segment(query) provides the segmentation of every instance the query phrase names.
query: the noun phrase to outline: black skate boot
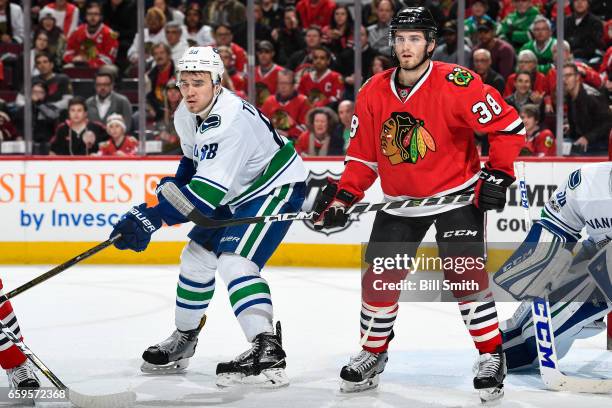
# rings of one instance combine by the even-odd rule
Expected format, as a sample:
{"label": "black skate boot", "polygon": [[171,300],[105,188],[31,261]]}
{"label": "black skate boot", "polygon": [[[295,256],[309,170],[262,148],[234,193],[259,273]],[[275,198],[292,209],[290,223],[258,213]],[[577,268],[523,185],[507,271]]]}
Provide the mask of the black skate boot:
{"label": "black skate boot", "polygon": [[9,381],[9,385],[11,388],[15,388],[19,389],[24,388],[40,388],[40,382],[32,366],[29,361],[25,361],[25,362],[18,366],[14,368],[6,370]]}
{"label": "black skate boot", "polygon": [[170,337],[156,345],[152,346],[145,350],[142,356],[144,361],[141,366],[141,372],[148,374],[173,374],[183,372],[188,366],[190,357],[194,355],[197,344],[199,334],[206,321],[205,315],[198,326],[194,330],[185,331],[175,330]]}
{"label": "black skate boot", "polygon": [[383,372],[388,359],[388,355],[386,351],[379,353],[373,353],[363,349],[359,354],[351,358],[348,364],[342,368],[340,375],[342,382],[340,388],[341,392],[358,392],[363,391],[377,387],[379,380],[379,374]]}
{"label": "black skate boot", "polygon": [[475,365],[476,375],[473,380],[474,388],[478,390],[480,398],[483,403],[499,399],[504,396],[503,384],[507,371],[505,357],[500,345],[495,352],[482,354]]}
{"label": "black skate boot", "polygon": [[251,384],[268,388],[278,388],[290,384],[285,372],[286,362],[286,354],[282,348],[281,322],[277,322],[276,327],[276,334],[270,333],[262,333],[256,336],[252,344],[252,348],[237,356],[234,360],[227,362],[219,363],[216,370],[217,378],[216,384],[220,387],[227,387],[239,384]]}

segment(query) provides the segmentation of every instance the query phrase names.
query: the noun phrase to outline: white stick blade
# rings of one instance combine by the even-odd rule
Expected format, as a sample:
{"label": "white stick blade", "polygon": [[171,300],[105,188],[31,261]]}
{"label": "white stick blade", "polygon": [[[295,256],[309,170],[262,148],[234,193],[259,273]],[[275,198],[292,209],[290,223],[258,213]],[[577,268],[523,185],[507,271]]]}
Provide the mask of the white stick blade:
{"label": "white stick blade", "polygon": [[69,390],[69,400],[76,406],[80,408],[128,408],[133,406],[136,400],[136,394],[131,391],[127,391],[113,394],[99,395],[89,395],[81,394],[72,390]]}
{"label": "white stick blade", "polygon": [[612,380],[608,379],[586,378],[581,377],[567,376],[557,370],[544,367],[540,369],[544,383],[548,389],[559,391],[565,391],[581,393],[586,393],[603,394],[612,393]]}

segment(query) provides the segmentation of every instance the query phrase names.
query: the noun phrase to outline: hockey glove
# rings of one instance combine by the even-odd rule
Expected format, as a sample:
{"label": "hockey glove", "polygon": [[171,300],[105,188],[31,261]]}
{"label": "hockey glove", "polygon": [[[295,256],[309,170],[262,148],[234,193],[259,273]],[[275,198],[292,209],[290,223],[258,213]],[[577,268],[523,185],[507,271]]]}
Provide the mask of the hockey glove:
{"label": "hockey glove", "polygon": [[320,230],[324,228],[343,227],[347,222],[350,216],[345,212],[349,207],[357,201],[357,197],[353,194],[343,189],[338,191],[338,183],[332,180],[328,180],[328,184],[321,192],[315,201],[314,210],[316,214],[314,225],[315,230]]}
{"label": "hockey glove", "polygon": [[137,252],[144,251],[150,242],[152,233],[162,227],[162,219],[157,209],[153,208],[147,208],[146,202],[136,207],[132,207],[130,211],[123,215],[112,231],[111,237],[121,233],[121,238],[114,242],[114,246],[121,250],[130,249]]}
{"label": "hockey glove", "polygon": [[506,202],[506,189],[514,182],[515,178],[501,171],[486,168],[482,168],[474,192],[474,199],[473,204],[482,211],[493,210],[503,210]]}

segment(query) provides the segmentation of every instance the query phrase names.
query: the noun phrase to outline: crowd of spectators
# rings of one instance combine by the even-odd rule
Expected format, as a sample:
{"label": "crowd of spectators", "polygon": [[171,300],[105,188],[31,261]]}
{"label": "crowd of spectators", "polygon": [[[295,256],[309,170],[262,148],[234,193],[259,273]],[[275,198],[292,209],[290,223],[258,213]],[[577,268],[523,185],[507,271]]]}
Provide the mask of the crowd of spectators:
{"label": "crowd of spectators", "polygon": [[[292,140],[302,156],[342,155],[347,149],[356,91],[354,74],[355,36],[354,2],[339,0],[256,0],[254,8],[256,45],[255,78],[247,78],[247,39],[246,0],[146,0],[144,50],[138,48],[136,0],[31,0],[31,33],[24,33],[24,12],[20,1],[0,0],[0,142],[23,138],[25,92],[30,92],[32,103],[33,153],[60,155],[138,155],[138,117],[145,114],[146,139],[162,142],[156,153],[180,154],[180,145],[173,124],[173,115],[182,98],[173,78],[178,59],[190,45],[212,45],[218,49],[226,68],[222,85],[246,99],[249,80],[255,81],[255,103],[281,134]],[[606,153],[612,124],[611,102],[612,84],[612,26],[610,0],[571,0],[565,2],[563,48],[566,64],[561,68],[565,93],[563,106],[556,106],[556,0],[466,0],[465,21],[457,22],[457,2],[452,0],[368,0],[363,3],[360,32],[362,81],[395,65],[388,39],[389,23],[395,13],[407,6],[428,6],[439,26],[439,36],[432,60],[456,63],[461,52],[466,65],[496,90],[519,112],[528,130],[524,154],[543,156],[556,155],[554,128],[556,111],[565,112],[564,144],[568,154],[597,155]],[[140,51],[145,52],[146,112],[137,112],[137,76]],[[31,53],[32,89],[23,90],[24,53]],[[465,28],[465,44],[457,46],[457,32],[461,23]],[[486,135],[475,135],[485,155],[487,151]],[[23,50],[24,35],[31,36],[32,50]]]}

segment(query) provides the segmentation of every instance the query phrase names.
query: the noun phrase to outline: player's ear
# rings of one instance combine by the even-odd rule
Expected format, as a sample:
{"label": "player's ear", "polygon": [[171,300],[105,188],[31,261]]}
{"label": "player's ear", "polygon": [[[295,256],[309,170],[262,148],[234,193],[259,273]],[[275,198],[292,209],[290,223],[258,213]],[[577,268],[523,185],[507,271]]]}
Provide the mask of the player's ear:
{"label": "player's ear", "polygon": [[428,44],[427,48],[428,54],[430,54],[431,55],[436,47],[436,41],[435,39],[431,39]]}

